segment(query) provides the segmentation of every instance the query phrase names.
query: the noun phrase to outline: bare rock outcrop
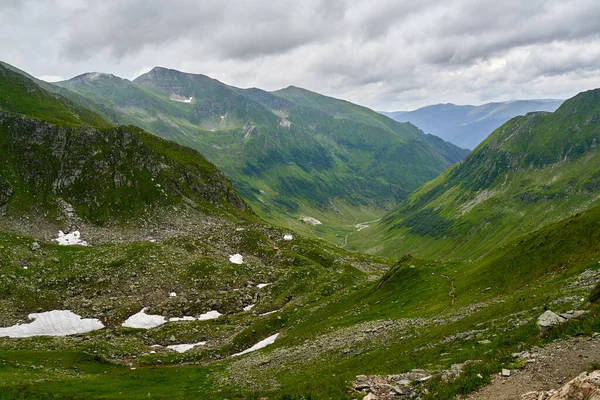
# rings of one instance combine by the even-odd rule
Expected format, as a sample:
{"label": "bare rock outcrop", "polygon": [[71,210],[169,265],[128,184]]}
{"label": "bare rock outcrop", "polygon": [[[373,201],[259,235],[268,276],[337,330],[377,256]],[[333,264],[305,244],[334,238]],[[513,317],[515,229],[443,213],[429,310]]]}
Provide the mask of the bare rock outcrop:
{"label": "bare rock outcrop", "polygon": [[595,371],[589,374],[584,372],[580,375],[566,384],[558,390],[528,392],[521,397],[521,400],[600,400],[600,371]]}

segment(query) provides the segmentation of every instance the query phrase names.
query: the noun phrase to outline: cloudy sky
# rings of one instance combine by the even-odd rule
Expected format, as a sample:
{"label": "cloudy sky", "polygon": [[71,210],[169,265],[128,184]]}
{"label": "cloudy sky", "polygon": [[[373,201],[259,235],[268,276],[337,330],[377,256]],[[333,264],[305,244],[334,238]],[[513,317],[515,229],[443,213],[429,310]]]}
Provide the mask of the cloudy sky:
{"label": "cloudy sky", "polygon": [[380,110],[407,110],[434,103],[480,104],[484,102],[531,98],[567,98],[583,90],[600,87],[600,0],[409,0],[111,0],[0,0],[0,58],[42,79],[57,80],[92,71],[108,72],[131,79],[157,65],[211,76],[231,85],[272,90],[294,85],[348,100]]}

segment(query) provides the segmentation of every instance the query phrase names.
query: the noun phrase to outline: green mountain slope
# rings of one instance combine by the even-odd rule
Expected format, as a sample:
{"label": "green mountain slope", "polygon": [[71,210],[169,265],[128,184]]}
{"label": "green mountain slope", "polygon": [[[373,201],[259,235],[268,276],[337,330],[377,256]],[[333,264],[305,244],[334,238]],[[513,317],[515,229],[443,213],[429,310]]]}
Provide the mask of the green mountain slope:
{"label": "green mountain slope", "polygon": [[413,253],[428,257],[478,257],[520,235],[599,204],[600,155],[597,142],[600,135],[600,89],[582,93],[566,101],[555,113],[532,113],[511,120],[498,129],[461,163],[453,167],[409,196],[396,211],[384,218],[380,223],[362,231],[350,239],[350,244],[357,247],[367,245],[371,251],[390,255]]}
{"label": "green mountain slope", "polygon": [[[152,228],[161,227],[165,231],[190,230],[195,223],[203,224],[211,217],[238,219],[252,216],[245,203],[222,173],[196,151],[162,139],[131,126],[113,127],[85,126],[84,121],[109,126],[107,122],[92,112],[81,108],[63,97],[46,91],[28,78],[0,66],[0,83],[3,109],[0,113],[0,225],[5,228],[48,238],[60,229],[67,230],[89,228],[91,235],[98,234],[95,228],[108,227],[130,230],[131,234],[151,235]],[[103,236],[118,236],[122,231],[110,235],[105,228]]]}
{"label": "green mountain slope", "polygon": [[77,104],[58,94],[49,92],[41,87],[34,81],[6,64],[0,62],[0,111],[5,111],[23,114],[38,118],[42,118],[57,123],[71,125],[87,125],[99,127],[107,127],[112,125],[99,115]]}
{"label": "green mountain slope", "polygon": [[[425,135],[412,125],[397,123],[368,109],[297,88],[290,88],[271,93],[256,89],[238,89],[202,75],[189,74],[158,67],[131,82],[106,74],[86,74],[58,84],[107,107],[113,107],[120,123],[134,124],[158,135],[198,150],[227,174],[240,192],[262,216],[294,228],[333,239],[335,235],[354,230],[354,223],[376,218],[424,182],[436,176],[450,164],[463,158],[468,152],[429,135]],[[298,220],[309,215],[324,223],[315,228]]]}

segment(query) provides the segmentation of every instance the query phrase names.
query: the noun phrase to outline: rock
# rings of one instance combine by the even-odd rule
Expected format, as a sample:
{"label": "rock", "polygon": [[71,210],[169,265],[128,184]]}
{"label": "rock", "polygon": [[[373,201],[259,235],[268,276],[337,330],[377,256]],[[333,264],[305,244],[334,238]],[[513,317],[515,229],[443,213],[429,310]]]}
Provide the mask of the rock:
{"label": "rock", "polygon": [[36,241],[34,242],[30,245],[31,250],[34,251],[40,250],[41,247],[40,244]]}
{"label": "rock", "polygon": [[549,310],[547,310],[538,318],[537,323],[539,329],[542,335],[552,328],[567,321],[568,320],[555,313]]}
{"label": "rock", "polygon": [[510,377],[511,375],[511,370],[509,369],[502,369],[501,375],[504,377]]}
{"label": "rock", "polygon": [[521,400],[600,400],[600,371],[595,371],[587,375],[582,374],[569,382],[560,389],[556,391],[556,390],[536,392],[528,392],[521,397]]}
{"label": "rock", "polygon": [[490,344],[491,342],[490,340],[486,339],[484,340],[478,341],[478,344]]}
{"label": "rock", "polygon": [[369,393],[368,395],[363,398],[363,400],[378,400],[378,397],[372,393]]}

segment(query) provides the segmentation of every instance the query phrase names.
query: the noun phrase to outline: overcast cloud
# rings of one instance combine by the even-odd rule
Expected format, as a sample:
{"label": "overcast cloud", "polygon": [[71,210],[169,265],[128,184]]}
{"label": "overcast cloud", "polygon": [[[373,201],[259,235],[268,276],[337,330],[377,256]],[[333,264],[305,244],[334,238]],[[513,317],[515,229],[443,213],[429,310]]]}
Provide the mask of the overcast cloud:
{"label": "overcast cloud", "polygon": [[131,79],[157,65],[207,75],[238,87],[258,87],[269,90],[295,85],[381,110],[406,110],[437,103],[479,104],[484,102],[531,98],[567,98],[580,91],[600,87],[600,2],[596,0],[528,0],[424,0],[420,1],[376,0],[270,0],[102,0],[0,0],[0,58],[38,77],[55,80],[93,71],[107,72]]}

